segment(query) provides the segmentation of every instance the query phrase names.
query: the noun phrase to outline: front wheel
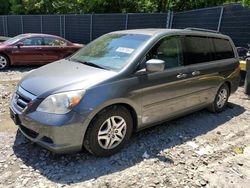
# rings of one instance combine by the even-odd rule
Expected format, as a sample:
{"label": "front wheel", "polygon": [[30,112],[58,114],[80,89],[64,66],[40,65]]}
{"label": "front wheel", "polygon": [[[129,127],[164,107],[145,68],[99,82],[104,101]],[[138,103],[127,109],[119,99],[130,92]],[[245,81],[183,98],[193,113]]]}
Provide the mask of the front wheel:
{"label": "front wheel", "polygon": [[132,134],[133,124],[132,118],[129,111],[125,108],[120,106],[115,106],[105,110],[101,112],[97,115],[89,126],[86,132],[84,141],[84,145],[87,150],[91,153],[97,156],[108,156],[113,154],[119,151],[126,143]]}
{"label": "front wheel", "polygon": [[213,103],[209,106],[209,110],[215,113],[217,113],[222,112],[225,108],[228,102],[229,94],[230,96],[229,88],[227,84],[223,84],[219,89],[220,90],[218,90]]}
{"label": "front wheel", "polygon": [[8,58],[4,55],[0,54],[0,70],[5,68],[9,66],[9,62]]}

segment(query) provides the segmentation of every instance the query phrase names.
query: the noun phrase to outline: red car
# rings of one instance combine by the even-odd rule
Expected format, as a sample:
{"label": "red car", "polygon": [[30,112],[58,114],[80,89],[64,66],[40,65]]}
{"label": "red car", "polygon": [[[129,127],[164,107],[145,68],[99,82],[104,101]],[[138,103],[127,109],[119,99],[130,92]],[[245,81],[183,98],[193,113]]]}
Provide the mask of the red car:
{"label": "red car", "polygon": [[83,47],[83,45],[70,42],[60,37],[51,35],[43,34],[21,34],[2,43],[0,43],[0,69],[3,69],[10,65],[41,65],[49,63],[66,57],[77,51],[79,49]]}

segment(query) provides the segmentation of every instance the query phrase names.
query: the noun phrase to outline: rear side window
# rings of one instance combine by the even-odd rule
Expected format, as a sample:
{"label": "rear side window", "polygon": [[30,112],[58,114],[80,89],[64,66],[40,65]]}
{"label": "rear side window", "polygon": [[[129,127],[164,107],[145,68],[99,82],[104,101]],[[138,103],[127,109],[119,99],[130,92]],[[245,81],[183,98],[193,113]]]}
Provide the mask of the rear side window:
{"label": "rear side window", "polygon": [[184,64],[187,65],[194,64],[211,61],[213,59],[212,55],[213,56],[211,52],[212,52],[213,47],[210,39],[206,37],[198,36],[186,36],[184,40],[184,47],[185,45],[184,54]]}
{"label": "rear side window", "polygon": [[44,44],[47,46],[65,46],[68,44],[66,42],[57,38],[48,37],[44,37]]}
{"label": "rear side window", "polygon": [[215,60],[220,60],[224,59],[233,58],[235,57],[233,49],[229,41],[225,39],[212,38],[213,44],[214,44],[215,54]]}

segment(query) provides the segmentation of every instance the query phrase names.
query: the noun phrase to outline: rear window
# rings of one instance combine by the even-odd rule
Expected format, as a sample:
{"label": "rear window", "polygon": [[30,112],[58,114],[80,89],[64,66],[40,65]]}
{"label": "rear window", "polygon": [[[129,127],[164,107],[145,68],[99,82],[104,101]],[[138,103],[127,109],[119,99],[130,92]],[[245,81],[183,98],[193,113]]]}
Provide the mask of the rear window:
{"label": "rear window", "polygon": [[228,40],[224,39],[212,38],[213,44],[214,44],[215,52],[215,60],[220,60],[224,59],[233,58],[235,57],[233,49],[230,42]]}
{"label": "rear window", "polygon": [[185,40],[184,59],[185,59],[184,61],[185,65],[187,65],[205,62],[211,61],[213,57],[212,56],[212,52],[211,54],[213,47],[211,41],[211,40],[206,37],[198,36],[186,36],[184,42]]}

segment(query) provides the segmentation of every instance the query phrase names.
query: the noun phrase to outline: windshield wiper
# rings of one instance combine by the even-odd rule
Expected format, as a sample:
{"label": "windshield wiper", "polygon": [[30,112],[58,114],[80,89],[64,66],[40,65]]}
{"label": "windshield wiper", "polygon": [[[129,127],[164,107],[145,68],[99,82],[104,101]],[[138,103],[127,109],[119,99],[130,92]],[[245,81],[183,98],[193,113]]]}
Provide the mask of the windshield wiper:
{"label": "windshield wiper", "polygon": [[91,62],[82,61],[77,59],[71,58],[67,59],[69,60],[80,63],[90,66],[102,69],[108,69],[106,68]]}
{"label": "windshield wiper", "polygon": [[81,62],[84,64],[90,66],[96,67],[97,68],[106,69],[106,68],[96,64],[89,62]]}

